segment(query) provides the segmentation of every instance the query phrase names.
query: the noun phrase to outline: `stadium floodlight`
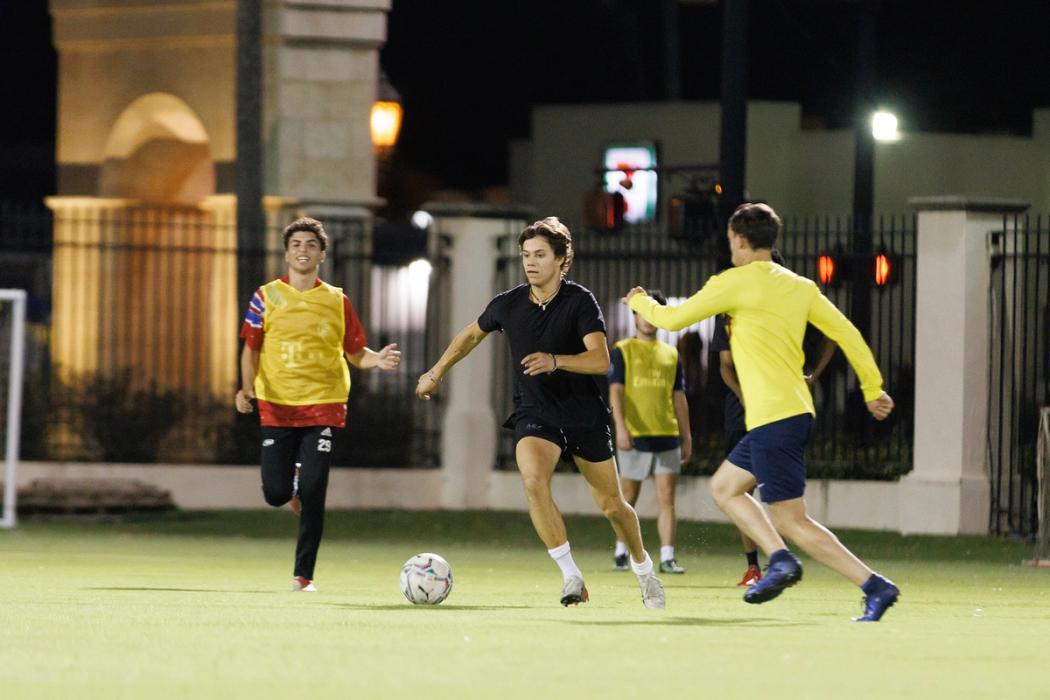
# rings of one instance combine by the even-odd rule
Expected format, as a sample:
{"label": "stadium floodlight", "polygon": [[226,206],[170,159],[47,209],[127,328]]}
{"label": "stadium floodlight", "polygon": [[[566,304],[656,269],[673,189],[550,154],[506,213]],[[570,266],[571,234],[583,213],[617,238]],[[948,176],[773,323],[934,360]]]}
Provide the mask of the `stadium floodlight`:
{"label": "stadium floodlight", "polygon": [[0,527],[11,528],[16,524],[16,500],[17,486],[16,477],[19,448],[25,343],[24,332],[25,322],[26,292],[22,290],[0,289],[0,339],[9,337],[9,343],[3,343],[10,354],[7,363],[0,362],[0,379],[6,380],[7,387],[6,396],[0,415],[6,415],[4,430],[4,474],[2,508],[0,512]]}
{"label": "stadium floodlight", "polygon": [[900,133],[898,130],[898,119],[893,113],[883,110],[879,110],[874,113],[871,120],[872,130],[872,134],[875,140],[881,142],[893,142],[900,139]]}

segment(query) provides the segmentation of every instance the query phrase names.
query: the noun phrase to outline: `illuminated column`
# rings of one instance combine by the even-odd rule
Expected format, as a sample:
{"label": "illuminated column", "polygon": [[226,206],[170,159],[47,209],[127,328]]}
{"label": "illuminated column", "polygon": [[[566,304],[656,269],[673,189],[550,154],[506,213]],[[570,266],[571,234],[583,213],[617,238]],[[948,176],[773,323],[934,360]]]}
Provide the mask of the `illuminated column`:
{"label": "illuminated column", "polygon": [[1004,214],[1025,211],[1029,204],[1016,200],[955,197],[922,197],[909,202],[918,210],[917,252],[915,406],[913,469],[901,482],[898,505],[900,528],[903,533],[976,534],[988,532],[990,499],[987,450],[989,336],[988,301],[990,275],[988,233],[1002,228]]}
{"label": "illuminated column", "polygon": [[[488,339],[451,370],[444,380],[442,390],[446,402],[443,419],[441,457],[445,508],[483,509],[489,506],[489,480],[497,455],[498,422],[504,417],[495,414],[491,399],[492,393],[494,354],[505,339],[499,337]],[[429,204],[424,208],[434,216],[433,235],[449,239],[448,252],[450,256],[447,337],[451,338],[463,328],[476,320],[486,304],[499,290],[494,288],[495,271],[499,255],[498,240],[521,231],[526,224],[527,213],[521,210],[482,204]],[[436,357],[428,358],[428,365],[437,361]]]}

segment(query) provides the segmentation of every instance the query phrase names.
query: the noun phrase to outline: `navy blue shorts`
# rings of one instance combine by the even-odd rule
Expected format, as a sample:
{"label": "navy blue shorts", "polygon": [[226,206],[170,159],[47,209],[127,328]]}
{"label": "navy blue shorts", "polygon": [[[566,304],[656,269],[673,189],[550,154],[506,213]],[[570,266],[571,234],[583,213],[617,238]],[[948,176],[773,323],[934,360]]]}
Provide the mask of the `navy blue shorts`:
{"label": "navy blue shorts", "polygon": [[752,473],[755,477],[762,500],[768,503],[798,498],[804,495],[806,472],[804,453],[815,423],[813,416],[807,413],[760,426],[750,431],[740,440],[727,457],[728,462]]}
{"label": "navy blue shorts", "polygon": [[554,427],[535,418],[523,417],[514,422],[515,444],[525,437],[537,437],[558,445],[563,451],[591,462],[601,462],[612,458],[614,454],[611,431],[608,425],[587,429],[562,429]]}

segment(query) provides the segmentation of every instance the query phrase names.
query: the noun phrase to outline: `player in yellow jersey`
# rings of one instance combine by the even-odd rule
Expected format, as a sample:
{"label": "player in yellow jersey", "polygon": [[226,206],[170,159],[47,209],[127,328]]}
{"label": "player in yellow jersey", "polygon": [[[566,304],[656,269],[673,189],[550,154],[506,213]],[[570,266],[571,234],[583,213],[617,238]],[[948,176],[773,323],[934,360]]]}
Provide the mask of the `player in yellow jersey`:
{"label": "player in yellow jersey", "polygon": [[335,429],[345,427],[350,378],[346,360],[359,369],[395,370],[401,359],[394,343],[377,352],[367,348],[364,330],[350,302],[341,289],[320,281],[319,268],[326,256],[327,235],[320,221],[302,217],[286,227],[283,234],[287,275],[260,287],[253,296],[240,334],[245,340],[241,358],[242,388],[236,393],[235,404],[240,413],[252,413],[252,400],[257,400],[262,428],[262,488],[266,503],[278,507],[290,502],[300,518],[292,585],[293,591],[314,591],[314,569],[323,529],[327,484]]}
{"label": "player in yellow jersey", "polygon": [[[676,561],[674,544],[677,522],[675,507],[675,485],[682,466],[690,457],[692,444],[683,368],[676,348],[657,339],[655,326],[634,313],[636,336],[617,341],[611,353],[609,376],[609,393],[613,419],[616,428],[617,458],[624,498],[633,508],[638,500],[642,482],[652,473],[654,479],[658,509],[657,523],[661,543],[659,568],[662,573],[684,574],[685,570]],[[614,569],[628,571],[627,544],[617,539],[614,554]],[[662,305],[667,301],[658,291],[649,294]]]}
{"label": "player in yellow jersey", "polygon": [[[726,313],[734,320],[730,345],[744,401],[747,432],[712,477],[710,485],[713,498],[734,523],[766,552],[770,561],[764,578],[748,588],[743,599],[751,604],[769,601],[803,578],[801,563],[786,547],[783,534],[811,556],[860,586],[865,596],[864,612],[857,621],[878,621],[899,596],[899,588],[855,557],[832,533],[807,515],[804,498],[805,482],[804,449],[813,428],[814,403],[803,373],[802,342],[807,320],[838,344],[858,374],[868,409],[877,420],[885,419],[893,409],[893,402],[882,386],[882,378],[871,352],[857,328],[808,280],[771,261],[771,250],[781,229],[780,218],[765,204],[743,204],[731,217],[726,231],[734,267],[709,279],[702,289],[676,308],[660,305],[637,286],[623,299],[631,308],[658,327],[676,330],[718,313]],[[748,492],[756,485],[768,508],[768,515]]]}

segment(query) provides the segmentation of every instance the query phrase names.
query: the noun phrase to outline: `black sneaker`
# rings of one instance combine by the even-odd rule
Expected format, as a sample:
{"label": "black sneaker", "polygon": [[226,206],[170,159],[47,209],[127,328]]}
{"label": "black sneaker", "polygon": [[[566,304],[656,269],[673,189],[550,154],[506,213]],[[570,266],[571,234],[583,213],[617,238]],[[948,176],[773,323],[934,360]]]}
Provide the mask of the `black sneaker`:
{"label": "black sneaker", "polygon": [[792,586],[802,579],[802,569],[801,562],[789,552],[784,557],[779,557],[776,562],[770,562],[762,579],[748,588],[744,595],[744,601],[753,604],[760,604],[776,598],[787,588]]}
{"label": "black sneaker", "polygon": [[671,560],[661,561],[659,568],[661,573],[680,574],[685,574],[685,569],[678,565],[675,559],[669,559]]}
{"label": "black sneaker", "polygon": [[629,566],[628,553],[618,555],[614,556],[614,571],[628,571],[630,567]]}

